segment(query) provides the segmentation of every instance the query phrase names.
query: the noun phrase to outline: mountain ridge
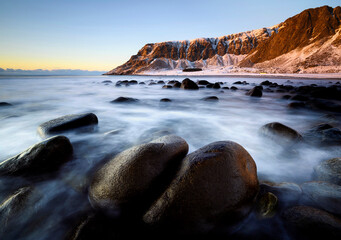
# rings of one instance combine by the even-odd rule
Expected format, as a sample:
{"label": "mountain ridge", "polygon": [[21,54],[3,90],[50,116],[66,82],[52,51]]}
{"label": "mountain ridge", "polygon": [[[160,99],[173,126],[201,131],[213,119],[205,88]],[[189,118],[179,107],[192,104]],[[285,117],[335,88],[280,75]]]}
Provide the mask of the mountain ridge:
{"label": "mountain ridge", "polygon": [[[328,6],[321,6],[323,7],[307,9],[300,13],[272,27],[237,33],[214,38],[199,38],[191,40],[171,41],[147,44],[143,47],[124,64],[106,73],[108,75],[128,75],[141,74],[153,71],[181,70],[187,68],[232,68],[237,67],[240,69],[254,69],[267,72],[297,72],[319,66],[319,63],[326,66],[322,71],[331,71],[326,68],[336,66],[335,71],[341,71],[341,52],[338,51],[341,45],[340,28],[341,30],[341,7],[332,8]],[[288,57],[302,57],[302,62]],[[318,52],[320,46],[327,50]],[[315,52],[313,54],[308,55],[307,51]],[[278,65],[285,63],[285,68]],[[290,55],[293,51],[296,55]],[[329,40],[335,38],[331,43]],[[326,42],[329,46],[324,46]],[[306,46],[310,46],[309,50]],[[331,56],[335,52],[335,56]],[[283,58],[286,54],[287,58]]]}

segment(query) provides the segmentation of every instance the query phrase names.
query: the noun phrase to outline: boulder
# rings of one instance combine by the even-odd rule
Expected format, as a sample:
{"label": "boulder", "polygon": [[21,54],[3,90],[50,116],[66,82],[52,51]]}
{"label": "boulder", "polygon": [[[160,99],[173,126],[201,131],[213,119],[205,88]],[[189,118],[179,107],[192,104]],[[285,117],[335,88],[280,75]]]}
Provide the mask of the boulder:
{"label": "boulder", "polygon": [[306,204],[304,205],[309,205],[324,209],[329,212],[339,215],[341,215],[341,186],[334,184],[326,182],[320,181],[312,181],[301,184],[301,188],[303,192],[303,196],[302,201]]}
{"label": "boulder", "polygon": [[102,81],[102,83],[107,84],[114,83],[110,80],[106,80]]}
{"label": "boulder", "polygon": [[196,82],[198,83],[196,84],[201,85],[206,85],[211,83],[206,80],[200,80]]}
{"label": "boulder", "polygon": [[12,106],[12,104],[5,102],[0,102],[0,107],[7,107]]}
{"label": "boulder", "polygon": [[130,80],[128,83],[132,85],[135,85],[139,83],[135,80]]}
{"label": "boulder", "polygon": [[170,85],[169,85],[165,85],[161,88],[166,89],[170,89],[174,87]]}
{"label": "boulder", "polygon": [[209,101],[219,101],[219,98],[215,96],[210,96],[208,97],[203,98],[200,100]]}
{"label": "boulder", "polygon": [[111,101],[111,103],[134,103],[139,101],[138,99],[127,97],[120,97],[116,98],[117,99]]}
{"label": "boulder", "polygon": [[221,88],[220,84],[216,82],[216,83],[213,84],[212,88],[216,89],[220,89]]}
{"label": "boulder", "polygon": [[292,96],[290,99],[294,101],[308,101],[309,99],[309,97],[302,95],[299,94]]}
{"label": "boulder", "polygon": [[283,146],[286,146],[294,144],[301,141],[302,137],[298,132],[291,128],[278,122],[273,122],[265,125],[260,128],[259,133],[263,136]]}
{"label": "boulder", "polygon": [[84,114],[76,114],[66,115],[46,122],[42,124],[38,127],[38,132],[40,136],[44,138],[51,135],[62,132],[75,129],[82,127],[97,125],[98,123],[98,119],[96,115],[92,113],[88,113]]}
{"label": "boulder", "polygon": [[143,218],[146,223],[159,226],[172,226],[181,232],[205,232],[210,230],[214,227],[216,223],[224,219],[224,221],[238,221],[248,213],[258,191],[258,183],[256,165],[254,161],[247,151],[240,145],[234,142],[228,141],[221,141],[212,143],[201,148],[190,154],[183,160],[180,168],[176,176],[165,192],[162,195],[151,207],[146,213]]}
{"label": "boulder", "polygon": [[246,95],[248,95],[254,97],[262,97],[262,88],[259,87],[261,86],[257,86],[253,88],[246,93]]}
{"label": "boulder", "polygon": [[311,128],[311,129],[307,130],[303,135],[305,141],[310,144],[315,145],[326,146],[341,145],[341,130],[332,126],[332,125],[324,123],[325,124],[320,124]]}
{"label": "boulder", "polygon": [[260,85],[270,86],[272,83],[273,85],[273,83],[267,80],[262,82],[261,83]]}
{"label": "boulder", "polygon": [[341,236],[341,220],[333,215],[325,211],[311,207],[307,206],[296,206],[283,211],[282,217],[286,225],[294,236],[292,239],[318,239],[315,237],[321,237],[324,239],[339,239]]}
{"label": "boulder", "polygon": [[55,136],[34,145],[18,155],[8,159],[0,163],[0,175],[13,176],[35,176],[52,172],[56,170],[64,163],[71,159],[73,151],[73,149],[69,139],[63,136]]}
{"label": "boulder", "polygon": [[233,85],[230,89],[234,91],[237,90],[238,90],[238,88],[234,86]]}
{"label": "boulder", "polygon": [[177,165],[181,159],[185,157],[188,151],[188,146],[185,140],[180,137],[173,135],[169,135],[157,139],[146,144],[138,145],[124,151],[116,156],[97,171],[92,180],[89,189],[89,198],[93,207],[103,209],[113,215],[120,215],[122,209],[135,208],[139,207],[143,208],[144,204],[149,205],[154,199],[154,195],[158,192],[158,188],[164,188],[163,184],[167,185],[165,178],[169,174],[168,170],[172,168],[171,166]]}
{"label": "boulder", "polygon": [[181,83],[177,81],[173,84],[174,89],[175,88],[180,88],[181,87]]}
{"label": "boulder", "polygon": [[341,185],[341,158],[334,158],[322,162],[317,166],[314,169],[314,174],[315,178],[319,181],[325,181],[339,185]]}
{"label": "boulder", "polygon": [[180,87],[182,89],[192,90],[196,90],[199,89],[198,85],[193,81],[187,78],[183,80]]}
{"label": "boulder", "polygon": [[171,99],[166,98],[162,98],[161,100],[160,98],[160,102],[171,102]]}

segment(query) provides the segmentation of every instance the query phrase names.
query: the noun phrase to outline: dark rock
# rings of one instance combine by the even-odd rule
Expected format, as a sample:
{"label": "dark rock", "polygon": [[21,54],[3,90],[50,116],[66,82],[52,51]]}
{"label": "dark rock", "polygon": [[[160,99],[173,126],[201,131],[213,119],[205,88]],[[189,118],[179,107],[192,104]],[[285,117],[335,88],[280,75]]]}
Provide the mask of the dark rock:
{"label": "dark rock", "polygon": [[302,95],[297,94],[299,95],[296,95],[292,97],[291,96],[291,100],[296,101],[307,101],[310,99],[306,96]]}
{"label": "dark rock", "polygon": [[341,105],[337,103],[330,101],[318,99],[314,99],[309,101],[308,100],[307,104],[310,108],[319,110],[323,110],[332,112],[336,112],[341,113]]}
{"label": "dark rock", "polygon": [[108,83],[109,84],[113,82],[110,80],[105,80],[101,82],[104,83]]}
{"label": "dark rock", "polygon": [[160,102],[171,102],[171,100],[167,98],[164,98],[160,99]]}
{"label": "dark rock", "polygon": [[320,181],[312,181],[301,184],[301,188],[303,192],[303,197],[302,201],[307,205],[309,205],[323,209],[334,214],[341,215],[341,186],[334,184],[326,182]]}
{"label": "dark rock", "polygon": [[53,134],[78,128],[87,126],[96,125],[98,124],[98,119],[96,115],[92,113],[87,113],[83,114],[76,114],[66,115],[46,122],[42,124],[38,127],[38,132],[40,136],[45,137],[46,137]]}
{"label": "dark rock", "polygon": [[290,109],[302,109],[306,108],[306,104],[303,102],[293,102],[289,103],[287,107]]}
{"label": "dark rock", "polygon": [[261,182],[260,185],[260,193],[265,194],[263,193],[270,192],[274,194],[278,197],[278,203],[281,208],[285,208],[289,206],[292,206],[297,204],[302,194],[302,190],[301,189],[298,185],[294,183],[284,182],[279,183],[267,182]]}
{"label": "dark rock", "polygon": [[195,90],[199,89],[198,85],[194,82],[191,80],[187,78],[183,80],[181,84],[180,88],[185,89],[191,90]]}
{"label": "dark rock", "polygon": [[170,85],[165,85],[161,88],[165,89],[169,89],[174,88]]}
{"label": "dark rock", "polygon": [[233,85],[230,89],[234,91],[237,90],[238,90],[238,88],[234,86]]}
{"label": "dark rock", "polygon": [[284,95],[283,94],[282,99],[286,99],[286,100],[291,98],[291,95]]}
{"label": "dark rock", "polygon": [[5,102],[0,102],[0,107],[7,107],[12,106],[12,104]]}
{"label": "dark rock", "polygon": [[238,85],[242,85],[243,83],[241,81],[237,81],[232,84]]}
{"label": "dark rock", "polygon": [[117,99],[111,101],[111,103],[134,103],[139,101],[138,99],[127,97],[120,97],[116,98]]}
{"label": "dark rock", "polygon": [[278,200],[276,195],[270,192],[265,192],[267,193],[261,194],[261,195],[257,201],[256,206],[256,210],[260,218],[269,218],[273,217],[276,213],[277,206],[278,204]]}
{"label": "dark rock", "polygon": [[279,86],[278,85],[277,83],[272,83],[273,84],[269,85],[270,88],[274,88]]}
{"label": "dark rock", "polygon": [[339,239],[341,236],[341,220],[333,215],[325,211],[318,209],[306,206],[296,206],[286,210],[282,215],[286,225],[294,236],[293,240],[294,239],[315,239],[319,236],[323,236],[324,239]]}
{"label": "dark rock", "polygon": [[226,87],[222,87],[222,89],[231,89],[229,87],[225,86]]}
{"label": "dark rock", "polygon": [[206,85],[206,88],[213,88],[214,84],[210,83]]}
{"label": "dark rock", "polygon": [[273,83],[267,80],[262,82],[261,83],[260,85],[270,86],[272,83],[273,85]]}
{"label": "dark rock", "polygon": [[185,157],[188,151],[188,146],[185,140],[175,135],[168,135],[155,140],[149,143],[133,147],[121,153],[108,162],[99,170],[95,174],[92,180],[89,190],[89,197],[94,207],[103,209],[114,215],[119,215],[121,210],[125,206],[134,206],[148,203],[149,204],[154,201],[153,197],[158,192],[154,185],[164,187],[160,182],[160,177],[164,174],[168,167]]}
{"label": "dark rock", "polygon": [[156,85],[158,83],[152,82],[151,82],[147,85]]}
{"label": "dark rock", "polygon": [[330,86],[332,87],[326,87],[328,88],[323,87],[315,88],[313,92],[312,90],[311,96],[316,97],[314,98],[332,99],[337,100],[341,100],[341,91],[338,87],[334,86]]}
{"label": "dark rock", "polygon": [[139,83],[135,80],[130,80],[128,83],[132,85],[138,84]]}
{"label": "dark rock", "polygon": [[174,80],[171,80],[167,82],[169,83],[167,84],[173,84],[179,81]]}
{"label": "dark rock", "polygon": [[250,209],[250,205],[253,201],[258,191],[258,182],[255,162],[246,150],[238,144],[230,141],[221,141],[212,143],[203,147],[188,155],[183,161],[177,175],[168,188],[156,202],[152,206],[144,216],[144,222],[154,225],[177,226],[171,229],[176,229],[182,232],[206,232],[212,229],[218,221],[224,220],[237,221],[248,213]]}
{"label": "dark rock", "polygon": [[209,101],[219,101],[219,98],[215,96],[210,96],[208,97],[203,98],[200,100]]}
{"label": "dark rock", "polygon": [[211,83],[205,80],[200,80],[196,82],[199,84],[197,85],[206,85]]}
{"label": "dark rock", "polygon": [[319,181],[325,181],[339,185],[341,185],[341,158],[334,158],[322,162],[317,166],[314,169],[314,174],[315,178]]}
{"label": "dark rock", "polygon": [[221,88],[220,84],[216,82],[217,83],[214,83],[212,88],[216,89],[220,89]]}
{"label": "dark rock", "polygon": [[161,80],[156,83],[158,84],[164,84],[166,83],[162,80]]}
{"label": "dark rock", "polygon": [[148,143],[158,138],[168,135],[174,135],[175,133],[175,131],[173,129],[169,128],[150,128],[142,133],[140,137],[138,139],[138,143],[140,144],[144,143]]}
{"label": "dark rock", "polygon": [[33,176],[50,173],[56,170],[64,163],[71,159],[72,154],[73,150],[72,146],[70,142],[67,137],[61,136],[55,136],[34,145],[23,152],[19,154],[0,163],[0,175],[15,176]]}
{"label": "dark rock", "polygon": [[263,136],[270,139],[279,144],[282,145],[286,146],[294,144],[302,140],[302,137],[298,132],[291,128],[287,126],[277,122],[273,122],[265,125],[260,128],[259,133]]}
{"label": "dark rock", "polygon": [[306,142],[313,145],[330,146],[337,145],[341,145],[341,130],[337,128],[335,128],[328,124],[320,124],[310,129],[303,134],[303,136]]}
{"label": "dark rock", "polygon": [[287,92],[283,89],[277,89],[276,92],[280,93],[284,93]]}
{"label": "dark rock", "polygon": [[181,87],[181,83],[179,82],[175,82],[177,83],[174,83],[173,87],[176,88],[180,88]]}
{"label": "dark rock", "polygon": [[258,86],[255,87],[247,92],[246,95],[248,95],[254,97],[262,97],[262,89]]}

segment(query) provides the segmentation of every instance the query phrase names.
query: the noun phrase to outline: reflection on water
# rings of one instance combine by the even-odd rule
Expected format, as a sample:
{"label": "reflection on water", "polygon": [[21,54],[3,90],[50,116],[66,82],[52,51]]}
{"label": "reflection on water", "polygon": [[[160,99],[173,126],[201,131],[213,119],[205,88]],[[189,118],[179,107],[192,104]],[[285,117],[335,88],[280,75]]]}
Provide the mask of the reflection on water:
{"label": "reflection on water", "polygon": [[[66,220],[70,215],[83,211],[87,207],[86,191],[88,174],[107,158],[135,144],[142,143],[144,133],[151,129],[170,132],[180,136],[188,142],[191,152],[211,142],[223,140],[231,140],[240,144],[249,152],[256,162],[260,178],[277,182],[282,181],[301,182],[310,180],[313,168],[319,161],[340,155],[340,149],[321,149],[310,147],[299,148],[294,153],[284,152],[282,148],[259,137],[257,133],[259,128],[266,123],[278,121],[301,132],[316,124],[325,121],[323,113],[303,111],[292,113],[287,110],[287,100],[281,100],[282,93],[263,92],[263,97],[257,99],[246,96],[244,92],[265,79],[210,77],[191,77],[192,80],[204,79],[213,82],[222,82],[229,87],[236,81],[247,81],[251,85],[237,85],[238,91],[222,89],[201,89],[197,91],[189,91],[173,89],[163,89],[161,84],[147,85],[149,80],[181,80],[185,77],[102,76],[88,77],[81,77],[0,77],[0,102],[4,101],[13,104],[13,106],[0,108],[0,161],[12,156],[41,140],[37,133],[37,126],[46,121],[68,114],[92,112],[98,116],[99,124],[95,131],[91,133],[74,132],[66,133],[75,147],[74,160],[64,165],[55,179],[42,182],[35,187],[38,196],[42,195],[36,205],[25,212],[27,216],[26,220],[35,223],[19,225],[26,231],[24,239],[60,239]],[[11,191],[10,186],[12,181],[19,180],[3,179],[0,182],[0,200],[4,199]],[[137,103],[125,104],[114,104],[109,102],[120,96],[136,98],[141,100]],[[327,80],[291,80],[291,85],[320,84],[329,85]],[[143,81],[147,84],[115,87],[115,82],[125,79]],[[219,102],[202,101],[201,99],[210,96],[218,96]],[[284,84],[288,79],[268,80]],[[172,102],[159,102],[163,98],[170,98]],[[62,205],[59,207],[51,208],[48,202],[54,202],[53,206]],[[16,236],[18,229],[13,233],[9,234],[10,238]],[[114,83],[101,83],[105,80],[110,80]],[[41,215],[41,221],[37,220],[37,214]],[[76,200],[80,204],[73,204]],[[33,230],[29,231],[30,226]]]}

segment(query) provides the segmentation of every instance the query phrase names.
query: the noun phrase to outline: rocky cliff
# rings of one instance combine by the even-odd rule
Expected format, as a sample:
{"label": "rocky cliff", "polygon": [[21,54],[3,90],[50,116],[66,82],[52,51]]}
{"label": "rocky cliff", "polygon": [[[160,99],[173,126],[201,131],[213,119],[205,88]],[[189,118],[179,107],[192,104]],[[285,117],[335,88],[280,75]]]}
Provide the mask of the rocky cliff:
{"label": "rocky cliff", "polygon": [[106,73],[118,75],[138,74],[158,70],[184,69],[190,67],[202,68],[215,67],[225,67],[234,66],[252,68],[258,69],[262,71],[277,72],[296,72],[312,68],[317,69],[321,66],[325,66],[322,71],[329,71],[327,66],[332,66],[334,71],[341,70],[341,42],[340,31],[341,7],[332,8],[327,6],[322,7],[313,9],[308,9],[297,15],[288,19],[284,22],[269,28],[264,28],[251,31],[228,35],[216,38],[202,38],[191,40],[166,42],[146,44],[137,54],[132,56],[128,62]]}

